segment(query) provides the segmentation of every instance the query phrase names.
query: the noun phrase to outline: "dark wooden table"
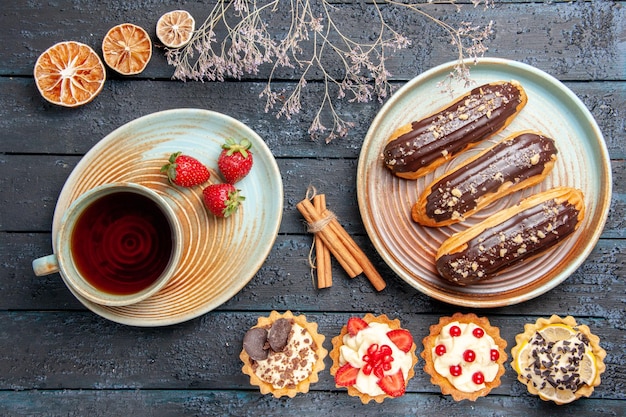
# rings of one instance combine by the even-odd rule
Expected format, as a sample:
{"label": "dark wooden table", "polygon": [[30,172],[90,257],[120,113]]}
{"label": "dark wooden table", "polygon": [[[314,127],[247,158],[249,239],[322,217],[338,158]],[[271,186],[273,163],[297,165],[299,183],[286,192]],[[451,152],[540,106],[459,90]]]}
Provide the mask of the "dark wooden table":
{"label": "dark wooden table", "polygon": [[[67,416],[308,415],[585,416],[626,416],[626,266],[626,126],[626,2],[547,2],[503,1],[486,10],[466,3],[458,13],[453,5],[430,5],[427,10],[455,27],[465,20],[483,25],[492,19],[495,25],[487,56],[514,59],[535,66],[560,79],[581,98],[598,122],[608,146],[613,170],[613,201],[603,236],[585,263],[562,284],[542,296],[514,306],[478,311],[444,304],[418,292],[395,275],[378,257],[365,232],[357,206],[356,171],[362,141],[381,103],[338,103],[339,109],[356,125],[347,137],[328,143],[310,140],[307,130],[316,106],[306,107],[290,121],[264,112],[264,104],[258,98],[268,71],[242,79],[203,83],[174,81],[161,49],[156,47],[147,69],[139,76],[121,77],[110,72],[104,89],[92,103],[75,109],[59,108],[41,99],[31,75],[36,58],[53,43],[68,39],[90,44],[99,54],[102,37],[111,26],[128,21],[145,27],[156,41],[154,26],[159,16],[173,9],[186,8],[202,23],[211,5],[193,1],[117,0],[104,2],[59,0],[47,2],[5,2],[0,17],[0,320],[0,416]],[[84,308],[66,288],[57,274],[37,279],[31,270],[31,260],[51,252],[51,226],[56,200],[68,175],[86,152],[112,130],[132,120],[157,111],[181,107],[210,109],[235,117],[259,133],[276,157],[284,182],[284,211],[280,232],[266,262],[242,291],[217,309],[189,321],[168,327],[147,328],[126,326],[109,321]],[[239,355],[243,333],[272,309],[306,314],[326,336],[325,348],[350,316],[370,312],[398,317],[419,341],[438,318],[461,310],[487,316],[511,346],[524,324],[552,314],[571,315],[594,329],[607,353],[607,370],[592,397],[560,408],[528,394],[507,362],[501,387],[472,404],[442,396],[419,365],[404,397],[366,406],[334,385],[327,367],[309,393],[285,400],[261,395],[241,371]],[[351,281],[335,263],[333,288],[315,290],[307,261],[311,240],[295,207],[311,183],[326,193],[329,204],[388,281],[387,289],[378,294],[363,277]],[[397,87],[429,68],[457,58],[444,33],[425,18],[403,17],[403,29],[414,44],[390,58],[388,65]],[[338,11],[354,17],[372,4],[338,1]],[[322,95],[322,85],[311,80],[303,98],[312,102]],[[276,85],[293,88],[293,77],[288,73]],[[347,29],[367,36],[367,22]]]}

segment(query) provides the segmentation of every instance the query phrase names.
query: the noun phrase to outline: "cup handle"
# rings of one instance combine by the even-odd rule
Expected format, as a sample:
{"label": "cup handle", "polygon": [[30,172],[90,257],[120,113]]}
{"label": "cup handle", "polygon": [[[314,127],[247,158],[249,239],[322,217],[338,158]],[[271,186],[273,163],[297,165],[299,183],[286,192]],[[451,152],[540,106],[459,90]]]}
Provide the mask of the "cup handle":
{"label": "cup handle", "polygon": [[32,263],[33,270],[36,276],[43,276],[58,272],[59,268],[58,260],[56,255],[52,254],[47,256],[35,259]]}

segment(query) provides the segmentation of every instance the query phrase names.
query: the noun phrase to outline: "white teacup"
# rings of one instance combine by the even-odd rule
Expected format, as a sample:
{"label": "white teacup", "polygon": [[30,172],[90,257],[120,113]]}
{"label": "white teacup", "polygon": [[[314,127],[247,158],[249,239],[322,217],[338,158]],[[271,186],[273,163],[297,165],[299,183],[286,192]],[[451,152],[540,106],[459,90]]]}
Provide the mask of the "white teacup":
{"label": "white teacup", "polygon": [[171,205],[155,191],[142,185],[131,183],[111,183],[96,187],[79,196],[68,208],[62,217],[55,241],[55,253],[33,260],[33,269],[37,277],[59,272],[67,286],[75,293],[94,303],[111,306],[122,306],[137,303],[153,295],[166,285],[177,269],[181,255],[182,229],[175,212]]}

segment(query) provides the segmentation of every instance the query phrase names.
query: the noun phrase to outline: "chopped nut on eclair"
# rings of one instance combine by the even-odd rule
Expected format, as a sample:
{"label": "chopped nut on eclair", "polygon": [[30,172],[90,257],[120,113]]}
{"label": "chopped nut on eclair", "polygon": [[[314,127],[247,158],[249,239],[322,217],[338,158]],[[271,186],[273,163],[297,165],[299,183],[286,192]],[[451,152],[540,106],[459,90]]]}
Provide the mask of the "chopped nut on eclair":
{"label": "chopped nut on eclair", "polygon": [[415,179],[433,170],[459,153],[474,146],[481,141],[505,128],[527,103],[527,96],[521,85],[516,81],[500,81],[482,85],[473,89],[442,109],[427,117],[400,127],[391,136],[383,151],[384,164],[396,176],[409,179]]}
{"label": "chopped nut on eclair", "polygon": [[435,257],[436,268],[441,276],[451,282],[461,285],[472,284],[492,277],[506,268],[525,260],[538,256],[548,249],[560,243],[575,232],[582,222],[585,210],[583,195],[580,190],[568,187],[558,187],[534,195],[523,200],[516,205],[508,208],[469,228],[453,235],[443,242]]}
{"label": "chopped nut on eclair", "polygon": [[435,179],[422,193],[412,208],[412,219],[425,226],[433,227],[450,225],[464,220],[468,217],[500,198],[517,191],[541,183],[552,169],[557,157],[557,151],[554,140],[536,132],[525,131],[515,133],[467,160],[452,170]]}

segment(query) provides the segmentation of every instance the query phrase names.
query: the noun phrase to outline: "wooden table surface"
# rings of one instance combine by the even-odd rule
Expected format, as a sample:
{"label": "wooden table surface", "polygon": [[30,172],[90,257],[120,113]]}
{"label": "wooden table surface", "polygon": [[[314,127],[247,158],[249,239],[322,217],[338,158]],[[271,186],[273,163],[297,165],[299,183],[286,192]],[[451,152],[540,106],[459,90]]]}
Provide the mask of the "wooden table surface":
{"label": "wooden table surface", "polygon": [[[73,110],[51,105],[39,95],[32,77],[34,62],[43,51],[58,41],[75,40],[91,45],[100,55],[102,38],[110,27],[128,21],[146,28],[156,43],[155,22],[166,11],[185,7],[201,23],[212,5],[197,1],[115,0],[105,2],[60,0],[45,2],[5,2],[0,17],[0,335],[0,416],[104,416],[135,415],[160,416],[222,415],[249,416],[292,415],[379,416],[413,415],[480,416],[626,416],[626,243],[626,111],[626,2],[554,2],[497,1],[492,8],[430,4],[425,9],[455,27],[466,20],[481,25],[494,21],[494,32],[486,56],[512,59],[530,64],[558,78],[584,102],[600,125],[610,154],[613,177],[612,206],[601,238],[584,264],[557,288],[518,305],[484,310],[458,307],[434,300],[403,282],[378,256],[365,231],[357,205],[356,176],[359,153],[368,127],[383,104],[338,102],[339,111],[356,124],[347,137],[327,143],[311,140],[307,131],[317,105],[308,105],[290,121],[264,112],[264,104],[258,97],[268,76],[267,69],[242,79],[200,83],[171,80],[173,67],[167,65],[162,49],[155,46],[150,64],[141,75],[125,77],[110,72],[103,90],[93,102]],[[32,259],[51,253],[51,223],[60,189],[82,156],[109,132],[138,117],[171,108],[197,108],[217,111],[241,120],[264,139],[278,162],[284,184],[284,210],[280,231],[265,263],[241,292],[211,312],[177,325],[150,328],[126,326],[109,321],[84,308],[67,289],[57,274],[37,279],[31,270]],[[592,396],[560,408],[528,394],[508,362],[501,386],[474,402],[455,402],[432,385],[420,362],[403,398],[365,405],[336,387],[328,371],[330,360],[309,393],[290,399],[262,396],[242,372],[239,357],[244,332],[272,310],[304,313],[326,336],[325,348],[349,317],[370,312],[399,318],[419,342],[438,318],[459,311],[487,316],[508,342],[508,352],[525,324],[553,314],[573,316],[594,330],[607,352],[607,369]],[[351,281],[335,262],[333,287],[316,291],[307,265],[311,240],[295,207],[311,183],[323,191],[345,228],[365,250],[387,281],[387,288],[378,294],[362,276]],[[393,15],[413,44],[388,59],[393,84],[399,86],[428,69],[457,58],[444,32],[424,18]],[[354,17],[372,7],[369,3],[342,1],[337,4],[338,12]],[[322,84],[310,81],[304,93],[305,103],[315,103],[322,95]],[[367,22],[347,28],[359,36],[368,37]],[[287,72],[275,85],[293,88],[294,76]]]}

